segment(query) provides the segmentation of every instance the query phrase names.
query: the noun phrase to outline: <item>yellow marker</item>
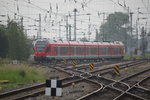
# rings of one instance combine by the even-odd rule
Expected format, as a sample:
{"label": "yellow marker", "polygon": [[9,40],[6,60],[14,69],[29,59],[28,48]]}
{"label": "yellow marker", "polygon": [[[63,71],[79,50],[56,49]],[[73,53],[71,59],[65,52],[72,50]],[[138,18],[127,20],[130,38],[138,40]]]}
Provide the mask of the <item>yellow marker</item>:
{"label": "yellow marker", "polygon": [[94,64],[92,63],[90,64],[89,65],[90,70],[92,70],[92,72],[94,68]]}
{"label": "yellow marker", "polygon": [[65,58],[64,61],[65,65],[67,62],[67,60]]}
{"label": "yellow marker", "polygon": [[77,65],[77,62],[76,61],[72,61],[73,66]]}
{"label": "yellow marker", "polygon": [[72,84],[73,88],[75,85],[74,81]]}
{"label": "yellow marker", "polygon": [[125,68],[125,70],[128,70],[128,68]]}
{"label": "yellow marker", "polygon": [[120,70],[118,65],[117,65],[113,67],[114,70],[112,71],[118,75],[120,75]]}

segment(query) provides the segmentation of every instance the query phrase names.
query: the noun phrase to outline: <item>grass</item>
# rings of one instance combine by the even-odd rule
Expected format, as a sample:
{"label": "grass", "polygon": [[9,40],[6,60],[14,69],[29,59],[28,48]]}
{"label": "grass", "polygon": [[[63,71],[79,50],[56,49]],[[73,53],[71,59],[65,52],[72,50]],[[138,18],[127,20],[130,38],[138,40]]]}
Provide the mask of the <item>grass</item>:
{"label": "grass", "polygon": [[30,83],[41,81],[42,81],[46,80],[44,78],[44,70],[42,68],[31,66],[30,67],[26,65],[22,64],[12,65],[14,64],[0,64],[0,80],[8,80],[9,82],[5,84],[0,84],[0,89],[13,87],[17,85],[25,84]]}
{"label": "grass", "polygon": [[[132,55],[133,58],[131,58],[131,55],[125,55],[124,58],[125,60],[129,60],[134,58],[137,59],[142,59],[143,58],[142,55]],[[146,58],[150,59],[150,54],[146,54],[145,57]]]}
{"label": "grass", "polygon": [[1,59],[0,57],[0,64],[10,64],[11,62],[11,60],[7,59]]}

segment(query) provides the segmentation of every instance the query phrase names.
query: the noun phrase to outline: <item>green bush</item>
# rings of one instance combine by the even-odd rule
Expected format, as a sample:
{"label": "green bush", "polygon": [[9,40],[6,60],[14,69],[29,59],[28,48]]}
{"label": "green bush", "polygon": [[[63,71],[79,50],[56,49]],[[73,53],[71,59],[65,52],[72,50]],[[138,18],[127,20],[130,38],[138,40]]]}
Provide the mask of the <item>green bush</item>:
{"label": "green bush", "polygon": [[19,74],[23,79],[25,77],[26,73],[24,70],[20,70],[19,73]]}

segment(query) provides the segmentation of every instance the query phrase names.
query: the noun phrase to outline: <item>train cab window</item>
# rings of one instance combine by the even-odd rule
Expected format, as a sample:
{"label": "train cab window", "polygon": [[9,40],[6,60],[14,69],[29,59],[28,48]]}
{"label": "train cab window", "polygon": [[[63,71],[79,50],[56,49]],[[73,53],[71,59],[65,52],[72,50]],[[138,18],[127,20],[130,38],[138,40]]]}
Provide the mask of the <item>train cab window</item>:
{"label": "train cab window", "polygon": [[35,45],[36,46],[36,50],[39,51],[44,51],[45,48],[48,42],[49,41],[37,41]]}

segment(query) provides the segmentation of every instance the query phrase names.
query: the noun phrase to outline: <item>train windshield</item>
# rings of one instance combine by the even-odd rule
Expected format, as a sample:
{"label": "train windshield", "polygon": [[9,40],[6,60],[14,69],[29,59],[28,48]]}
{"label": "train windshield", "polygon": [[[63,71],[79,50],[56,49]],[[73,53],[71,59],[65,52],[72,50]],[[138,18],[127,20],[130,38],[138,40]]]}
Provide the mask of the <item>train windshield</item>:
{"label": "train windshield", "polygon": [[45,48],[48,42],[49,41],[37,41],[36,44],[36,50],[39,51],[44,51]]}

